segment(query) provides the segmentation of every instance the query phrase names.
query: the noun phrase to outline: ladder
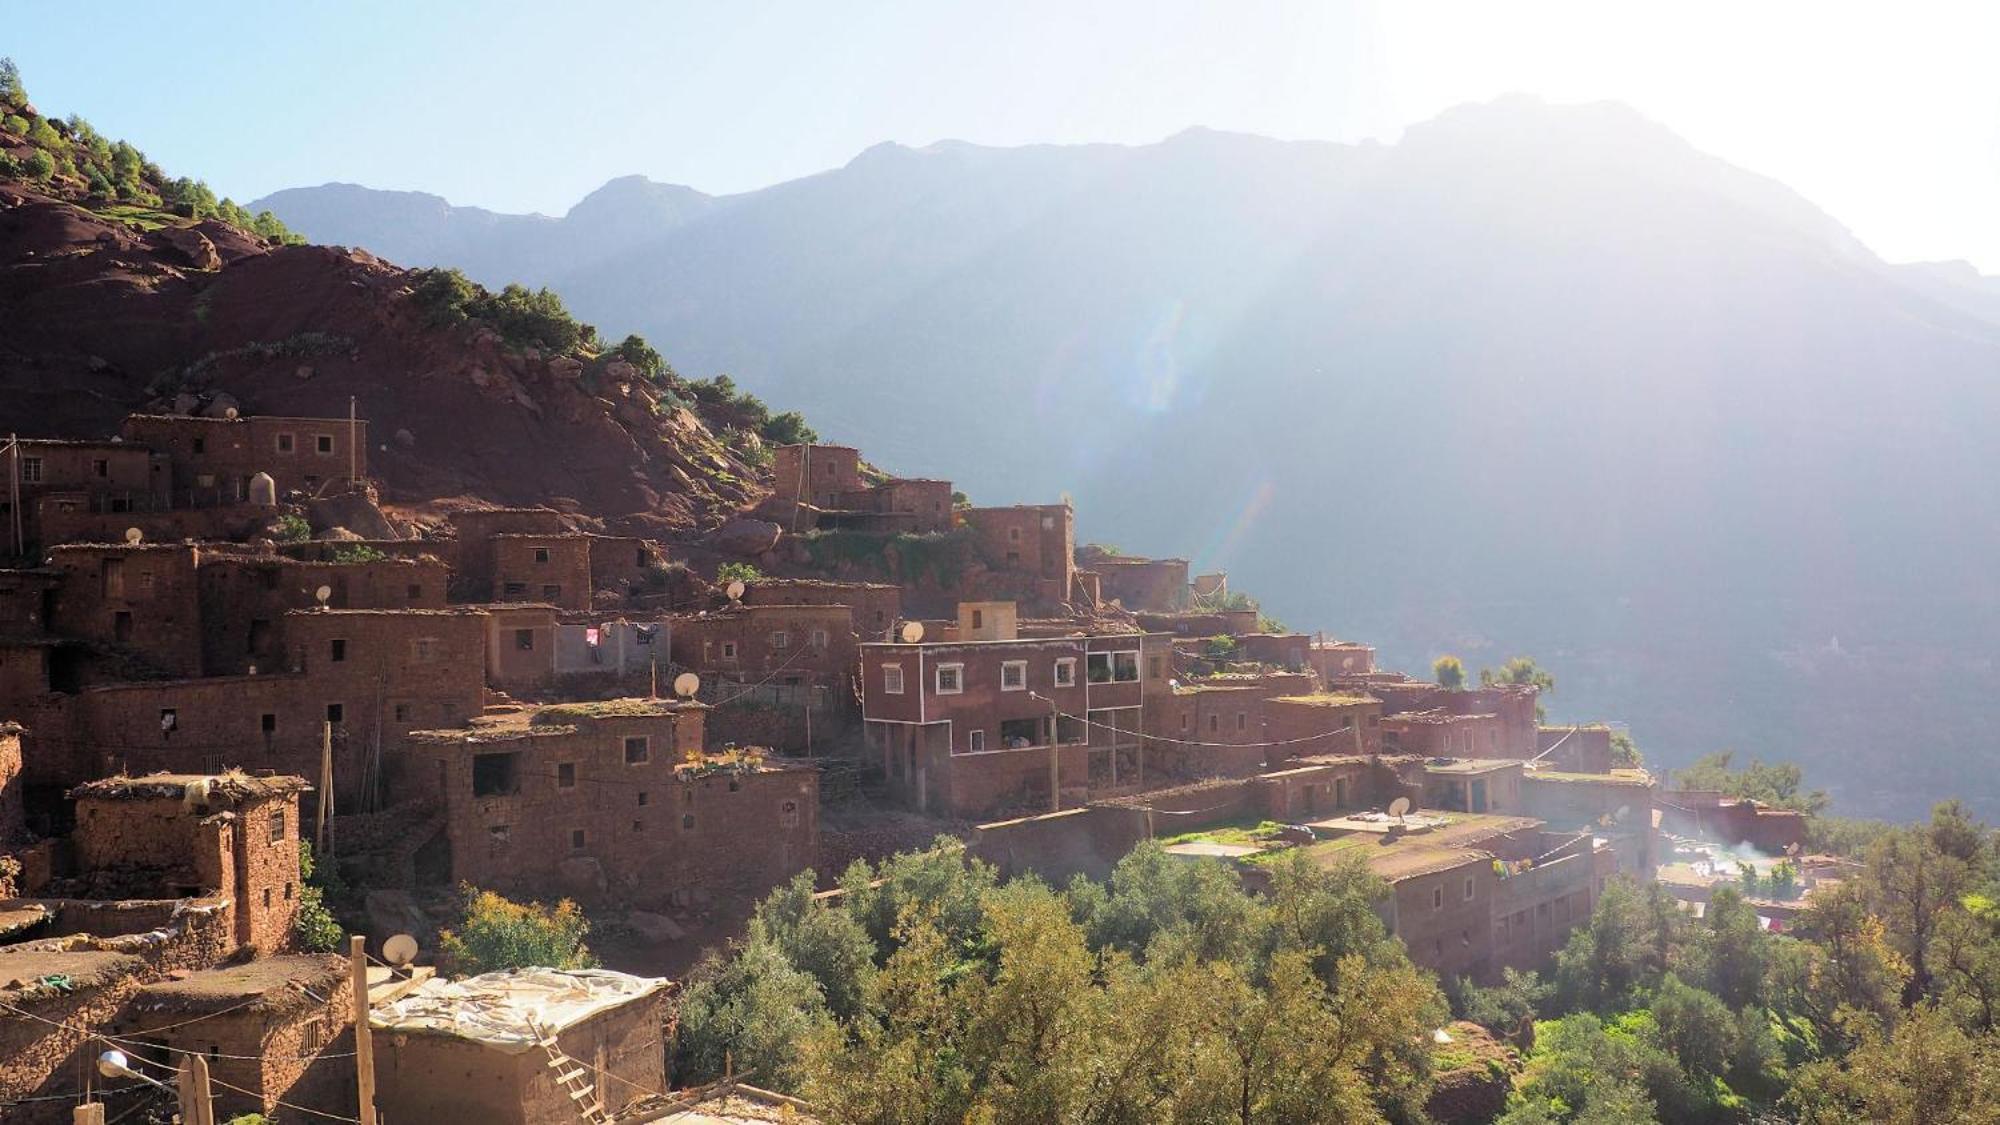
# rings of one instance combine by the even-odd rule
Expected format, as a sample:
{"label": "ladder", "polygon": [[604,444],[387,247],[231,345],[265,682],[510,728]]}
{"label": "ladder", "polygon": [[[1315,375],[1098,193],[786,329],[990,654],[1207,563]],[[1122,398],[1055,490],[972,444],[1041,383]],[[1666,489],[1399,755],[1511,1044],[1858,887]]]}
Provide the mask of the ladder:
{"label": "ladder", "polygon": [[535,1021],[530,1020],[529,1027],[547,1057],[546,1065],[553,1074],[556,1082],[569,1096],[581,1121],[588,1125],[611,1125],[612,1118],[597,1098],[593,1084],[587,1081],[588,1069],[562,1052],[555,1037]]}

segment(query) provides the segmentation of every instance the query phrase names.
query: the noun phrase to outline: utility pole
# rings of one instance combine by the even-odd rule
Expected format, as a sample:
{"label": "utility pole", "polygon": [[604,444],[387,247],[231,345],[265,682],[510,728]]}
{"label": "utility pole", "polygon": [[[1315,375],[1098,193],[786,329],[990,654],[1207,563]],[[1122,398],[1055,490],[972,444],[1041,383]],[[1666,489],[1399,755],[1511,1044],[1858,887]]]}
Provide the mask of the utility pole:
{"label": "utility pole", "polygon": [[357,398],[351,395],[350,400],[349,432],[350,452],[350,471],[349,490],[352,491],[359,480],[358,465],[359,444],[358,439]]}
{"label": "utility pole", "polygon": [[20,486],[20,469],[21,455],[18,434],[9,433],[10,503],[10,519],[12,535],[12,553],[18,555],[24,553],[23,514],[21,509]]}
{"label": "utility pole", "polygon": [[72,1125],[105,1125],[106,1121],[105,1112],[105,1106],[101,1103],[95,1101],[77,1105],[72,1112]]}
{"label": "utility pole", "polygon": [[809,759],[813,757],[812,738],[812,718],[813,700],[815,689],[811,684],[806,684],[804,693],[805,747],[806,755]]}
{"label": "utility pole", "polygon": [[333,801],[333,777],[332,722],[323,722],[320,785],[318,800],[315,846],[316,856],[321,863],[331,861],[330,840],[331,827],[330,818]]}
{"label": "utility pole", "polygon": [[370,1007],[366,974],[365,937],[358,935],[350,936],[349,956],[353,1007],[360,1125],[377,1125],[375,1102],[375,1081],[369,1013]]}
{"label": "utility pole", "polygon": [[1060,727],[1059,718],[1060,714],[1055,700],[1051,698],[1051,724],[1049,733],[1050,753],[1049,763],[1051,787],[1051,813],[1061,811],[1060,788]]}

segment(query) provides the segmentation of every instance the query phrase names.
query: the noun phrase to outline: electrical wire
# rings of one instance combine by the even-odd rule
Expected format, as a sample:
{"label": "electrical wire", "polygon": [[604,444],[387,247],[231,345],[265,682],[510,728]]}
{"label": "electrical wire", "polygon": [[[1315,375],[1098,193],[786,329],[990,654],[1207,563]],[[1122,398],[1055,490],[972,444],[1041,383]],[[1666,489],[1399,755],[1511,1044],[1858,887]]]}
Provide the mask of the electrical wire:
{"label": "electrical wire", "polygon": [[[312,1109],[275,1099],[270,1099],[271,1103],[279,1107],[325,1119],[359,1125],[360,1118],[340,1115]],[[264,1099],[265,1095],[258,1092],[233,1085],[211,1075],[209,1081],[214,1085],[255,1098]]]}
{"label": "electrical wire", "polygon": [[[282,1055],[240,1055],[217,1052],[200,1052],[161,1044],[133,1036],[115,1035],[100,1030],[53,1020],[0,1001],[0,1008],[59,1029],[127,1047],[164,1050],[180,1054],[245,1061],[277,1060],[284,1061],[308,1061],[354,1057],[357,1052],[329,1053],[296,1056]],[[241,1009],[257,1002],[253,1000],[226,1009],[188,1020],[147,1029],[145,1034],[151,1035],[178,1028]]]}
{"label": "electrical wire", "polygon": [[[1122,735],[1132,736],[1150,742],[1202,748],[1241,749],[1282,747],[1320,741],[1351,732],[1354,728],[1352,723],[1323,733],[1283,740],[1233,743],[1199,741],[1145,733],[1141,731],[1123,728],[1067,713],[1057,709],[1052,712],[1059,717]],[[1030,698],[1053,704],[1053,699],[1031,691]],[[1116,708],[1122,710],[1132,708]]]}

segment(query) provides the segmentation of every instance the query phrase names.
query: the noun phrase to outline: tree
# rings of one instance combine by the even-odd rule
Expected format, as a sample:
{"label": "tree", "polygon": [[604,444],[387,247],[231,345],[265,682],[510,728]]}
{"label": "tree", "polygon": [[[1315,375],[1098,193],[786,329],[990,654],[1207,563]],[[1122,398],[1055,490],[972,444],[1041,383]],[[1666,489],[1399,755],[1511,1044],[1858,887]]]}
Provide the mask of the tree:
{"label": "tree", "polygon": [[710,950],[691,972],[681,988],[672,1058],[674,1082],[684,1085],[712,1081],[732,1066],[736,1071],[755,1070],[760,1084],[777,1089],[795,1088],[804,1077],[803,1056],[810,1042],[833,1027],[822,989],[812,976],[792,963],[781,948],[766,936],[754,934],[747,940],[732,947],[727,955]]}
{"label": "tree", "polygon": [[1616,768],[1637,768],[1643,765],[1643,755],[1629,732],[1622,730],[1613,730],[1610,736],[1611,764]]}
{"label": "tree", "polygon": [[497,894],[467,885],[462,888],[465,902],[459,924],[440,932],[440,953],[452,970],[469,976],[504,969],[539,967],[570,969],[594,967],[598,962],[585,944],[591,926],[575,903],[564,899],[552,907],[537,903],[516,903]]}
{"label": "tree", "polygon": [[609,353],[630,364],[645,378],[656,383],[668,381],[672,373],[661,354],[649,345],[643,337],[637,334],[630,334]]}
{"label": "tree", "polygon": [[17,64],[11,57],[0,56],[0,98],[13,105],[20,105],[26,103],[27,97]]}
{"label": "tree", "polygon": [[802,413],[795,411],[788,411],[771,416],[762,426],[758,435],[767,441],[782,445],[816,443],[820,436],[806,421]]}
{"label": "tree", "polygon": [[836,1018],[849,1019],[858,1013],[869,980],[875,970],[876,947],[868,933],[848,910],[825,907],[815,898],[815,877],[807,870],[772,892],[758,907],[748,926],[749,943],[767,942],[790,963],[814,979],[828,1008]]}
{"label": "tree", "polygon": [[54,174],[56,166],[55,161],[46,150],[39,148],[32,149],[22,162],[22,168],[29,179],[36,181],[46,181]]}
{"label": "tree", "polygon": [[1927,828],[1902,828],[1888,833],[1870,848],[1864,881],[1870,910],[1881,919],[1891,943],[1907,963],[1911,973],[1902,993],[1905,1006],[1935,996],[1930,952],[1943,915],[1959,907],[1960,897],[1971,887],[1972,870],[1966,861],[1939,849]]}
{"label": "tree", "polygon": [[1776,807],[1793,809],[1815,816],[1826,808],[1830,800],[1823,791],[1803,789],[1802,772],[1796,764],[1786,763],[1767,764],[1755,758],[1741,770],[1733,768],[1733,751],[1721,751],[1700,757],[1692,766],[1673,772],[1672,781],[1678,788],[1694,790],[1714,790],[1731,797],[1757,800]]}
{"label": "tree", "polygon": [[343,894],[345,890],[334,865],[317,865],[311,843],[301,840],[299,851],[300,878],[299,905],[295,925],[295,935],[300,946],[311,952],[335,952],[341,949],[346,932],[327,904],[327,897]]}
{"label": "tree", "polygon": [[1445,655],[1438,658],[1433,664],[1434,678],[1438,684],[1448,690],[1462,690],[1466,682],[1466,674],[1462,661],[1454,655]]}
{"label": "tree", "polygon": [[1516,656],[1508,659],[1499,669],[1481,669],[1480,680],[1482,686],[1510,685],[1535,687],[1543,694],[1554,694],[1556,682],[1552,674],[1539,667],[1534,658],[1529,656]]}
{"label": "tree", "polygon": [[1888,1035],[1874,1019],[1858,1015],[1850,1021],[1857,1044],[1845,1057],[1810,1063],[1795,1075],[1792,1088],[1782,1099],[1804,1125],[1927,1125],[1946,1122],[1988,1122],[2000,1120],[2000,1042],[1992,1036],[1968,1036],[1944,1011],[1925,1004],[1911,1011]]}

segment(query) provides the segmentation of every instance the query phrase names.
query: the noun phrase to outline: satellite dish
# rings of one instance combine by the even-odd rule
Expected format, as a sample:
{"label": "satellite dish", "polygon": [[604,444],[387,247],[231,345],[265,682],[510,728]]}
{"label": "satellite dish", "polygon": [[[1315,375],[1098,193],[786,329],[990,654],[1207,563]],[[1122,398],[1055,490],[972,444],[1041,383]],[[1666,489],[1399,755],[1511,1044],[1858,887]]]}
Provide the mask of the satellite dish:
{"label": "satellite dish", "polygon": [[700,688],[700,678],[695,672],[685,672],[676,677],[672,686],[675,693],[683,699],[692,698]]}
{"label": "satellite dish", "polygon": [[383,959],[391,965],[398,968],[405,967],[415,959],[420,947],[414,937],[405,933],[398,933],[387,939],[382,946]]}
{"label": "satellite dish", "polygon": [[1388,809],[1388,815],[1398,818],[1405,817],[1413,808],[1411,800],[1407,797],[1398,797],[1390,805]]}
{"label": "satellite dish", "polygon": [[237,419],[240,413],[237,407],[228,407],[224,410],[223,415],[226,419],[233,420]]}
{"label": "satellite dish", "polygon": [[129,1058],[123,1051],[115,1049],[105,1050],[98,1058],[96,1065],[99,1073],[103,1076],[109,1078],[123,1077],[132,1073]]}
{"label": "satellite dish", "polygon": [[130,527],[125,530],[124,535],[125,540],[128,544],[137,545],[143,540],[143,534],[142,530],[136,527]]}
{"label": "satellite dish", "polygon": [[725,589],[726,596],[733,602],[740,601],[746,589],[745,583],[740,580],[732,580]]}
{"label": "satellite dish", "polygon": [[321,585],[315,590],[314,595],[316,600],[321,608],[326,608],[332,592],[331,586]]}
{"label": "satellite dish", "polygon": [[911,621],[906,623],[901,627],[900,636],[903,642],[913,644],[920,642],[924,635],[925,630],[921,622]]}

